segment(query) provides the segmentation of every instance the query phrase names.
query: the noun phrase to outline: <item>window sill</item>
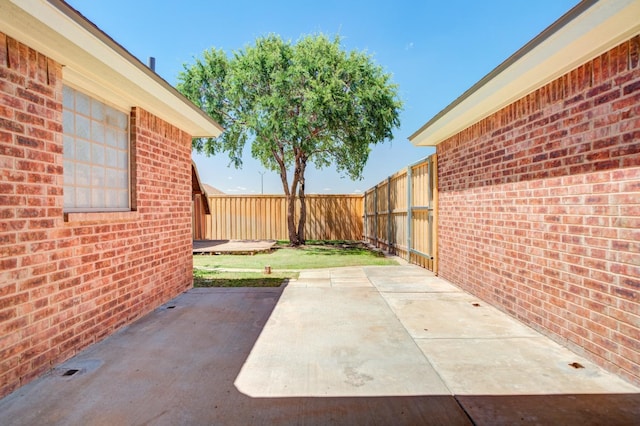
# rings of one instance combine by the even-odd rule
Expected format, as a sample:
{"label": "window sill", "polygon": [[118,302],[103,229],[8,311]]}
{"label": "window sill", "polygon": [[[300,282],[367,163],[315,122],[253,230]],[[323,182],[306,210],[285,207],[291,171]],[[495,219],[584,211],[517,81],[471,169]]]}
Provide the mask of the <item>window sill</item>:
{"label": "window sill", "polygon": [[121,211],[119,212],[88,212],[64,213],[64,221],[68,223],[86,223],[84,224],[93,223],[118,222],[136,221],[139,218],[138,211]]}

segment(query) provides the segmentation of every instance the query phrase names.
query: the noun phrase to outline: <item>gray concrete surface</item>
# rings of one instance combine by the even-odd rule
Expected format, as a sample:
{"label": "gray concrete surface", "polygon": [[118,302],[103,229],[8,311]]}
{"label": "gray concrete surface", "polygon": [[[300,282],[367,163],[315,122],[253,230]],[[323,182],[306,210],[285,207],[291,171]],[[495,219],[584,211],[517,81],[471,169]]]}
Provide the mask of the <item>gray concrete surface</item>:
{"label": "gray concrete surface", "polygon": [[[603,370],[419,267],[388,267],[341,268],[302,272],[300,278],[279,289],[193,289],[105,340],[85,350],[44,377],[25,386],[0,401],[0,425],[144,425],[342,424],[346,425],[487,424],[633,425],[640,419],[640,389]],[[584,368],[574,369],[569,364],[579,362]],[[71,369],[79,371],[69,376],[63,375]]]}

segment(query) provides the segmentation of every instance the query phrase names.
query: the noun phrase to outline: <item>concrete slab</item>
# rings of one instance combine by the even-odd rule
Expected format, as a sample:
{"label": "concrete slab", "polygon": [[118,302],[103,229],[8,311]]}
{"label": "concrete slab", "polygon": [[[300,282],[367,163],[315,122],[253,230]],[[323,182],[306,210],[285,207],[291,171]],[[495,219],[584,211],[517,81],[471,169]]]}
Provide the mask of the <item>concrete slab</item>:
{"label": "concrete slab", "polygon": [[313,287],[330,288],[332,284],[330,278],[310,278],[302,279],[298,278],[298,279],[290,281],[288,287],[297,287],[302,288]]}
{"label": "concrete slab", "polygon": [[[361,267],[372,286],[344,288],[339,283],[357,283],[364,278],[356,269],[344,270],[306,271],[286,287],[266,289],[193,289],[99,344],[94,345],[40,379],[25,386],[0,401],[0,424],[7,425],[215,424],[219,425],[258,424],[352,425],[367,424],[413,425],[418,424],[466,425],[557,424],[569,425],[614,424],[636,424],[640,416],[640,390],[590,363],[497,310],[458,290],[446,291],[448,285],[419,267]],[[576,361],[586,368],[574,369],[567,365]],[[63,374],[72,369],[79,371],[69,377]]]}
{"label": "concrete slab", "polygon": [[[473,339],[418,339],[417,343],[452,392],[457,395],[533,395],[629,393],[637,392],[637,388],[617,377],[604,371],[592,363],[550,340],[541,336],[535,337],[513,338],[506,336],[499,338]],[[584,368],[575,368],[569,365],[577,362]]]}
{"label": "concrete slab", "polygon": [[[470,421],[452,395],[438,396],[323,397],[254,398],[239,392],[234,383],[280,296],[281,289],[193,289],[123,330],[84,351],[48,375],[27,385],[0,401],[0,422],[3,426],[26,425],[272,425],[384,424],[405,425],[425,424],[470,425]],[[367,380],[358,366],[348,361],[348,354],[337,349],[336,357],[343,360],[342,366],[353,386]],[[68,369],[79,369],[73,376],[62,376]],[[292,325],[286,321],[282,326],[287,329]],[[297,377],[290,375],[286,381],[291,382]],[[312,310],[323,307],[319,303]]]}
{"label": "concrete slab", "polygon": [[292,287],[329,287],[348,288],[373,287],[367,276],[361,267],[343,267],[341,268],[334,268],[318,270],[313,270],[301,271],[298,279]]}
{"label": "concrete slab", "polygon": [[539,337],[538,333],[514,319],[468,294],[459,291],[448,293],[393,293],[387,292],[381,293],[413,338],[470,338],[513,337]]}
{"label": "concrete slab", "polygon": [[456,398],[473,420],[474,424],[479,426],[522,425],[562,425],[595,426],[609,425],[630,426],[639,425],[640,394],[606,394],[596,395],[592,394],[542,395],[519,395],[497,396],[490,395],[472,396],[457,396]]}
{"label": "concrete slab", "polygon": [[355,278],[368,279],[366,274],[361,267],[342,267],[340,268],[334,268],[330,269],[331,278]]}
{"label": "concrete slab", "polygon": [[376,396],[445,395],[451,394],[437,374],[375,289],[357,289],[287,288],[271,316],[243,367],[235,383],[240,391],[252,397],[273,397]]}
{"label": "concrete slab", "polygon": [[370,280],[380,292],[409,293],[457,292],[463,292],[459,288],[444,280],[434,276],[407,276],[401,277],[391,276],[376,275],[368,277]]}
{"label": "concrete slab", "polygon": [[350,277],[340,278],[342,277],[331,278],[331,283],[332,287],[339,288],[356,288],[369,287],[369,288],[373,287],[372,283],[365,277],[363,278],[355,277],[357,278]]}
{"label": "concrete slab", "polygon": [[331,277],[331,270],[329,269],[319,269],[315,270],[306,270],[300,271],[299,275],[299,279],[317,279],[321,278],[326,279],[330,279]]}
{"label": "concrete slab", "polygon": [[368,266],[361,268],[370,279],[377,277],[386,277],[384,278],[393,277],[417,277],[421,278],[426,277],[435,277],[435,274],[423,268],[409,264],[399,268],[396,266]]}

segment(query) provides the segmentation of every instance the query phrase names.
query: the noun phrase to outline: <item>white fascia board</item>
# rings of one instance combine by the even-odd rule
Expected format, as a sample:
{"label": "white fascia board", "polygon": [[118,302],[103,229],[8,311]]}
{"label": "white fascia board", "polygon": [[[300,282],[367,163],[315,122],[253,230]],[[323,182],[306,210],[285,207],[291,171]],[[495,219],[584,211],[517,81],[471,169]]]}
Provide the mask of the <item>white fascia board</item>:
{"label": "white fascia board", "polygon": [[58,0],[0,0],[0,31],[36,50],[63,65],[63,80],[116,106],[127,109],[136,106],[140,107],[196,137],[218,137],[223,129],[176,90],[90,22],[78,14],[65,3]]}
{"label": "white fascia board", "polygon": [[580,4],[537,37],[545,37],[538,44],[534,38],[532,47],[525,46],[475,85],[408,138],[415,146],[434,146],[552,81],[630,38],[640,33],[640,0],[599,0],[583,11],[578,10],[585,5]]}

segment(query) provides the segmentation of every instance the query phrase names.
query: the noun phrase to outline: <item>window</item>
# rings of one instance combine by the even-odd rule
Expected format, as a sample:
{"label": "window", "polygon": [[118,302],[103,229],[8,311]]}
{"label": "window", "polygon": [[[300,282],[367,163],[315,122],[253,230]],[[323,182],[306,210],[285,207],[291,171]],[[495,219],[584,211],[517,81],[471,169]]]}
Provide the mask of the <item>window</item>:
{"label": "window", "polygon": [[64,177],[64,210],[69,212],[114,211],[121,211],[130,209],[128,115],[68,86],[63,87]]}

